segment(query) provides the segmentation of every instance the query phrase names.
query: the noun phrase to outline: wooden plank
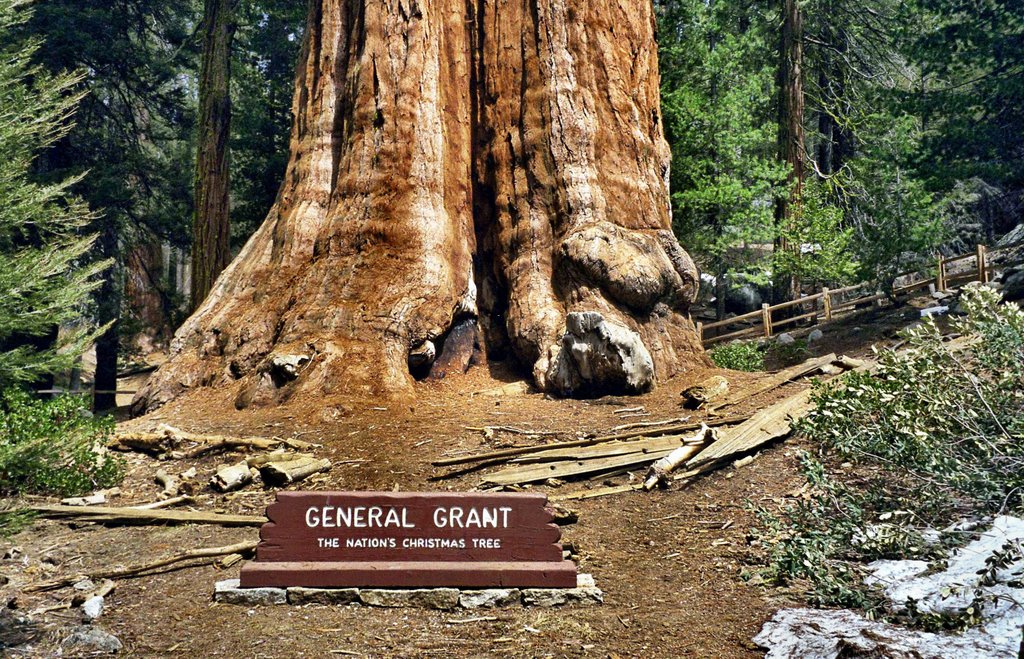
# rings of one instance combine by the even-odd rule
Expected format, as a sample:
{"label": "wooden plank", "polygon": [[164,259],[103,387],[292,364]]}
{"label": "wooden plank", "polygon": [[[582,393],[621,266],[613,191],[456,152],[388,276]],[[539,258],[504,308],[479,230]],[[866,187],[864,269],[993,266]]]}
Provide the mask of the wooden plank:
{"label": "wooden plank", "polygon": [[750,312],[719,321],[703,325],[705,331],[706,330],[721,327],[745,320],[757,318],[761,317],[761,310],[755,310],[757,311]]}
{"label": "wooden plank", "polygon": [[760,325],[754,325],[754,326],[733,332],[704,339],[704,345],[710,345],[723,342],[728,340],[755,333],[761,333],[762,329]]}
{"label": "wooden plank", "polygon": [[771,310],[774,311],[796,306],[815,301],[822,297],[824,293],[818,293],[812,295],[801,297],[797,299],[784,302],[771,306]]}
{"label": "wooden plank", "polygon": [[484,484],[503,485],[524,484],[544,481],[550,478],[566,478],[598,473],[620,468],[649,464],[671,452],[670,450],[655,451],[587,460],[574,460],[510,468],[486,475],[483,479]]}
{"label": "wooden plank", "polygon": [[814,311],[800,315],[773,321],[773,330],[786,325],[798,322],[800,321],[817,317],[819,311],[815,310]]}
{"label": "wooden plank", "polygon": [[243,527],[260,526],[267,522],[267,518],[260,516],[235,515],[173,510],[150,510],[134,508],[94,506],[89,507],[57,505],[32,505],[27,508],[43,517],[54,519],[73,519],[101,523],[144,524],[210,524],[231,527]]}
{"label": "wooden plank", "polygon": [[604,443],[589,447],[560,449],[521,456],[512,460],[517,464],[530,464],[571,459],[585,460],[637,453],[648,453],[674,449],[686,444],[691,435],[669,435],[665,436],[629,441],[615,441]]}
{"label": "wooden plank", "polygon": [[[699,428],[702,422],[697,421],[641,430],[616,433],[584,439],[531,446],[514,447],[485,453],[443,459],[432,462],[433,466],[452,466],[487,461],[563,448],[582,447],[615,440],[666,435]],[[702,421],[709,426],[715,426],[739,423],[749,418],[751,415],[736,415]]]}
{"label": "wooden plank", "polygon": [[789,434],[791,430],[791,419],[799,418],[807,414],[813,406],[810,399],[811,391],[805,390],[757,413],[747,421],[734,428],[722,432],[719,440],[711,444],[688,462],[686,466],[692,468],[708,464],[716,463],[736,455],[749,452],[773,440]]}
{"label": "wooden plank", "polygon": [[825,356],[808,360],[800,364],[783,370],[760,381],[753,386],[730,394],[720,405],[719,409],[732,405],[778,387],[791,381],[812,373],[836,360],[836,356],[833,352]]}

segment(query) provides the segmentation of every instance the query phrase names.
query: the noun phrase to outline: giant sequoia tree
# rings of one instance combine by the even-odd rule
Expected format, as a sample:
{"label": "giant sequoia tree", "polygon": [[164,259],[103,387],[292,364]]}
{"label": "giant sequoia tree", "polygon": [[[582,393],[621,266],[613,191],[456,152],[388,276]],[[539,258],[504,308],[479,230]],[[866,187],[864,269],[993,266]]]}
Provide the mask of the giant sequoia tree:
{"label": "giant sequoia tree", "polygon": [[471,332],[493,352],[506,344],[544,390],[564,395],[639,391],[705,358],[686,313],[697,289],[697,269],[671,233],[667,184],[669,154],[662,133],[652,10],[650,1],[537,0],[313,0],[296,80],[290,161],[276,202],[265,222],[215,284],[209,296],[177,333],[170,358],[137,396],[136,410],[152,409],[191,387],[237,383],[237,406],[282,401],[300,392],[358,397],[409,391],[413,375],[465,363],[460,354],[472,349]]}

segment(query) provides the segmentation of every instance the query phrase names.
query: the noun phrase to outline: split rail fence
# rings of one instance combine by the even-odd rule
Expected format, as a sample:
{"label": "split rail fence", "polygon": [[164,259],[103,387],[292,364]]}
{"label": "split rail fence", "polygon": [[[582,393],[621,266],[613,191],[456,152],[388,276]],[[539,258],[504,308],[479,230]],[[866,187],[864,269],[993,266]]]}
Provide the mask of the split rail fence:
{"label": "split rail fence", "polygon": [[[778,329],[813,319],[815,323],[832,321],[835,315],[867,304],[880,303],[888,298],[886,294],[878,292],[848,299],[847,296],[868,286],[867,282],[836,289],[824,288],[818,293],[775,305],[763,304],[761,309],[712,323],[696,323],[698,333],[705,347],[731,340],[759,335],[767,338],[772,337]],[[907,295],[916,291],[933,285],[937,291],[947,291],[953,282],[963,283],[972,279],[986,284],[991,279],[992,267],[988,258],[991,253],[1008,250],[1024,245],[1024,241],[993,248],[978,244],[974,253],[949,257],[937,256],[934,277],[924,277],[918,281],[892,289],[895,296]],[[777,319],[773,318],[773,312],[794,307],[802,308],[806,305],[813,305],[812,311]],[[749,327],[707,337],[707,332],[721,329],[742,322],[754,322]],[[949,265],[967,260],[975,260],[975,268],[952,273]],[[897,279],[921,273],[913,271],[900,274]]]}

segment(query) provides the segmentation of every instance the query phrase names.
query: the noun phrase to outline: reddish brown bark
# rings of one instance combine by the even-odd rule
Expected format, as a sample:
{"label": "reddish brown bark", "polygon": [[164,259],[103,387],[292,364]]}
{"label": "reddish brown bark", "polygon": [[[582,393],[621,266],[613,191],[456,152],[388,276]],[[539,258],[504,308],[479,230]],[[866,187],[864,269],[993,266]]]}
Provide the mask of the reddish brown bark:
{"label": "reddish brown bark", "polygon": [[[312,3],[296,86],[291,158],[277,202],[267,220],[217,282],[208,299],[176,334],[171,358],[136,398],[136,411],[155,407],[191,387],[239,382],[237,405],[284,400],[298,392],[356,397],[411,391],[410,367],[428,371],[439,352],[468,349],[464,337],[445,343],[450,327],[477,318],[489,351],[507,344],[545,389],[564,394],[641,390],[689,365],[707,363],[685,311],[696,292],[697,270],[671,234],[667,187],[668,151],[662,135],[652,11],[649,4],[547,0],[325,1]],[[443,364],[469,362],[450,356]]]}
{"label": "reddish brown bark", "polygon": [[[776,223],[781,232],[791,228],[800,209],[806,163],[803,119],[804,111],[803,66],[803,21],[799,0],[782,0],[782,25],[778,76],[779,94],[779,158],[789,165],[788,181],[790,185],[788,198],[779,199],[776,210]],[[792,276],[776,273],[774,280],[775,303],[796,299],[800,294],[799,280]],[[790,245],[784,236],[775,241],[775,250],[790,250],[799,249],[799,245]]]}

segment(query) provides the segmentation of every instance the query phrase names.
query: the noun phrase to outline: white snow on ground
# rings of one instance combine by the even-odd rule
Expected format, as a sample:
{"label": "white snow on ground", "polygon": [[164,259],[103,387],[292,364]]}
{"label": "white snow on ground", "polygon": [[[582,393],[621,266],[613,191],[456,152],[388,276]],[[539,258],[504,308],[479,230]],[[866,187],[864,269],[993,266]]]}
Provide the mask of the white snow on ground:
{"label": "white snow on ground", "polygon": [[928,565],[923,560],[877,561],[869,565],[873,572],[865,582],[881,586],[894,611],[903,609],[910,598],[916,600],[919,612],[954,613],[970,605],[979,587],[986,597],[983,623],[962,634],[932,634],[868,620],[859,614],[844,610],[787,609],[778,611],[753,640],[768,650],[767,659],[833,659],[863,654],[896,658],[934,659],[988,659],[996,657],[1017,657],[1021,648],[1024,625],[1024,589],[1018,582],[1024,572],[1024,561],[1018,561],[998,571],[993,585],[981,585],[982,572],[986,570],[985,560],[1008,543],[1024,543],[1024,520],[1001,515],[994,520],[990,529],[951,556],[945,570],[927,575]]}

